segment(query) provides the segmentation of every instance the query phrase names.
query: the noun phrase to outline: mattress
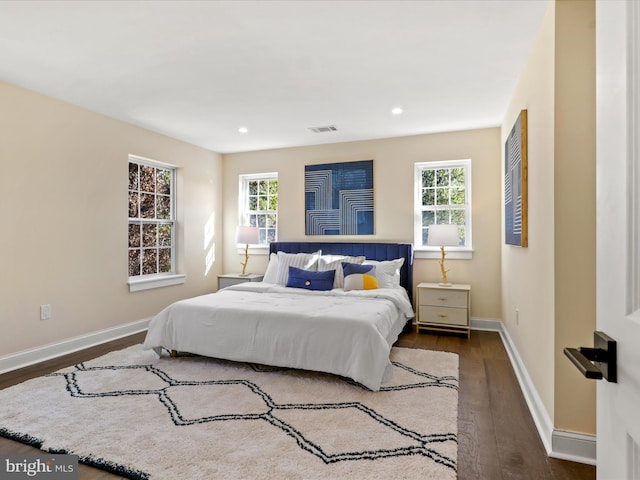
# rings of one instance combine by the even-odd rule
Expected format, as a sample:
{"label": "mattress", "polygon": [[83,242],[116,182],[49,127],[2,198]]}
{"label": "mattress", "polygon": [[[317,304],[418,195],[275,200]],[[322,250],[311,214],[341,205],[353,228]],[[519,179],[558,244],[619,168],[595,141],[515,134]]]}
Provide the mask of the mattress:
{"label": "mattress", "polygon": [[402,288],[346,291],[339,289],[316,291],[261,282],[248,282],[231,286],[215,293],[178,301],[162,311],[151,321],[144,345],[144,349],[153,349],[160,355],[163,348],[229,360],[325,372],[349,378],[376,392],[389,379],[391,368],[389,353],[398,336],[414,313],[406,291]]}

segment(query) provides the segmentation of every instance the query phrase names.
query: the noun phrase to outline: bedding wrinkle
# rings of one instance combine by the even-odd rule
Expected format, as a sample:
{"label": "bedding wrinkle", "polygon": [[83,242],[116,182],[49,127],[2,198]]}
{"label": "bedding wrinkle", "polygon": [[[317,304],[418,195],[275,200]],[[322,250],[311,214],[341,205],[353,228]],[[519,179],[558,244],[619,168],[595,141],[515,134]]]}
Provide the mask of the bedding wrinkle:
{"label": "bedding wrinkle", "polygon": [[247,282],[228,287],[215,293],[176,302],[162,311],[151,321],[144,348],[149,349],[161,346],[170,349],[224,359],[327,372],[351,378],[372,390],[378,390],[391,368],[389,357],[391,347],[409,318],[413,317],[413,310],[404,289],[384,289],[346,292],[340,288],[327,291],[315,291],[259,282]]}

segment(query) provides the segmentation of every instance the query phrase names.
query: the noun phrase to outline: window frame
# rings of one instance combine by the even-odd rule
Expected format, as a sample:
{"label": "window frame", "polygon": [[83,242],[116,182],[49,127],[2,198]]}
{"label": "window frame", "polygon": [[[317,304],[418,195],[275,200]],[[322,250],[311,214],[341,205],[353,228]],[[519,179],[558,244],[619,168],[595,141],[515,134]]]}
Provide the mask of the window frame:
{"label": "window frame", "polygon": [[427,211],[449,210],[453,208],[460,209],[459,205],[449,205],[442,208],[437,207],[431,208],[422,205],[422,171],[429,170],[460,168],[464,169],[465,180],[464,184],[465,194],[464,210],[465,214],[465,246],[446,246],[447,257],[451,259],[471,259],[473,251],[472,236],[472,159],[458,159],[415,163],[414,172],[414,254],[416,258],[440,258],[441,253],[439,247],[422,245],[422,212]]}
{"label": "window frame", "polygon": [[[274,210],[249,210],[249,199],[250,195],[249,188],[249,182],[259,180],[278,180],[278,172],[265,172],[267,173],[239,174],[239,192],[238,225],[250,225],[249,218],[250,214],[275,214],[276,221],[275,224],[275,237],[273,241],[277,241],[278,237],[279,221],[278,209]],[[248,247],[256,253],[263,253],[268,252],[269,242],[268,237],[265,232],[265,243],[252,244]],[[237,247],[244,251],[245,245],[237,244]],[[278,206],[279,204],[279,181],[278,183]]]}
{"label": "window frame", "polygon": [[[177,166],[134,155],[128,155],[127,168],[128,173],[131,162],[141,166],[146,166],[170,171],[171,178],[170,209],[169,219],[165,219],[133,217],[127,217],[127,235],[132,221],[138,224],[171,224],[171,237],[170,241],[171,259],[171,266],[169,272],[162,272],[150,274],[144,274],[129,276],[127,282],[130,292],[181,284],[186,281],[186,275],[177,273],[177,247],[176,242],[178,225],[176,203],[177,193],[176,189],[177,183]],[[130,248],[127,240],[127,273],[129,270],[129,256]],[[130,192],[129,187],[129,178],[127,174],[127,191]]]}

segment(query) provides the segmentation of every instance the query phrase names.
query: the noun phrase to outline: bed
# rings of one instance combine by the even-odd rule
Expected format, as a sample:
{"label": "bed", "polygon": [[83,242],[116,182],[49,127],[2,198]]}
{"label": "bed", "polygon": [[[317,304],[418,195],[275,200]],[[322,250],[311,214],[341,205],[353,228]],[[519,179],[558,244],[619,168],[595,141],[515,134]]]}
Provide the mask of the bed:
{"label": "bed", "polygon": [[143,349],[153,349],[161,356],[164,350],[184,352],[229,360],[324,372],[349,378],[375,392],[389,379],[392,371],[389,353],[398,336],[415,314],[411,305],[413,253],[412,244],[382,243],[275,242],[270,245],[270,260],[262,282],[246,282],[230,286],[215,293],[174,302],[151,320]]}

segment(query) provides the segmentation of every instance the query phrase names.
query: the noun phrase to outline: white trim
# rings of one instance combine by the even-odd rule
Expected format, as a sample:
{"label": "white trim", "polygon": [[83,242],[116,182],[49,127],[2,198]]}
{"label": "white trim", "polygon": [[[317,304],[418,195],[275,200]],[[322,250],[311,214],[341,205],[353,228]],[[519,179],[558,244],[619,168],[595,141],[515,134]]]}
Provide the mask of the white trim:
{"label": "white trim", "polygon": [[472,330],[485,331],[493,331],[500,332],[502,329],[502,321],[494,319],[474,318],[470,318],[470,327]]}
{"label": "white trim", "polygon": [[554,429],[552,436],[552,450],[549,457],[592,465],[596,465],[596,436]]}
{"label": "white trim", "polygon": [[7,355],[0,357],[0,374],[15,370],[48,360],[72,353],[77,351],[144,331],[147,329],[150,319],[144,319],[138,321],[102,330],[54,343]]}
{"label": "white trim", "polygon": [[147,166],[153,167],[157,167],[170,169],[174,169],[180,168],[173,164],[167,163],[144,157],[133,154],[128,154],[129,161],[133,160],[136,163],[143,164]]}
{"label": "white trim", "polygon": [[541,399],[516,348],[507,331],[504,327],[499,332],[524,396],[526,402],[546,451],[550,455],[552,448],[552,440],[553,424]]}
{"label": "white trim", "polygon": [[134,292],[151,289],[182,284],[184,284],[186,280],[186,274],[174,274],[172,275],[166,275],[143,277],[130,277],[128,281],[129,288],[129,292]]}
{"label": "white trim", "polygon": [[454,209],[464,209],[465,213],[465,245],[463,248],[467,251],[471,251],[473,246],[472,239],[472,160],[468,158],[464,159],[423,162],[414,163],[414,250],[426,248],[422,243],[422,231],[423,227],[422,218],[423,207],[422,202],[422,171],[427,169],[431,170],[441,168],[445,169],[458,168],[463,168],[465,172],[465,205],[450,205],[443,207],[435,207],[426,209],[434,212],[434,216],[439,211]]}
{"label": "white trim", "polygon": [[[175,276],[176,268],[177,249],[176,246],[176,233],[178,225],[177,214],[177,175],[178,167],[176,166],[130,154],[128,156],[128,169],[130,169],[132,164],[142,166],[169,171],[171,175],[169,201],[170,199],[169,218],[164,219],[156,218],[158,212],[156,211],[153,218],[130,217],[128,213],[128,225],[161,224],[168,224],[171,226],[170,251],[171,256],[170,261],[170,274]],[[136,288],[132,286],[132,279],[142,278],[142,274],[129,279],[129,292],[153,288],[157,286],[151,286]],[[142,257],[142,249],[145,248],[141,245],[138,247],[128,247],[128,253],[134,249],[139,251]],[[130,187],[129,170],[127,183],[128,185],[128,198],[131,193]],[[139,184],[137,192],[140,194],[143,186]],[[159,195],[154,187],[153,196]],[[142,280],[142,283],[147,283],[147,280]],[[140,181],[140,173],[138,173],[138,178]],[[166,286],[171,284],[159,285],[160,286]],[[140,241],[142,243],[142,231]],[[156,243],[155,248],[160,247]],[[142,271],[141,263],[140,267]]]}
{"label": "white trim", "polygon": [[[627,43],[629,50],[627,57],[628,61],[628,124],[627,131],[629,159],[627,169],[629,194],[630,199],[628,203],[630,211],[628,218],[632,234],[631,239],[637,238],[640,227],[640,208],[638,208],[638,202],[640,198],[640,172],[638,167],[640,156],[640,139],[636,132],[640,132],[640,90],[633,79],[640,79],[640,48],[637,43],[640,39],[640,8],[636,2],[628,2],[628,11],[629,39]],[[640,285],[640,246],[637,241],[630,240],[628,244],[629,265],[628,312],[634,312],[636,317],[640,308],[640,293],[637,289]]]}
{"label": "white trim", "polygon": [[471,319],[471,330],[486,330],[497,331],[500,335],[508,355],[525,400],[548,456],[554,458],[572,461],[596,466],[596,436],[592,435],[553,429],[553,424],[518,352],[502,322],[498,320],[480,319]]}
{"label": "white trim", "polygon": [[[264,212],[273,212],[276,216],[275,239],[272,241],[277,241],[278,237],[279,223],[279,217],[278,210],[253,211],[249,210],[248,199],[249,201],[249,182],[257,180],[278,180],[278,172],[268,172],[264,173],[240,174],[238,178],[239,179],[238,194],[238,225],[249,225],[248,216],[252,214],[264,214]],[[263,246],[268,249],[269,240],[267,235],[266,244],[254,244]],[[261,230],[266,227],[260,227]],[[278,192],[278,200],[279,198],[279,190]]]}
{"label": "white trim", "polygon": [[[249,244],[249,248],[248,253],[251,255],[269,255],[269,245],[257,244]],[[239,254],[244,255],[245,251],[245,245],[241,244],[236,245],[238,255]]]}
{"label": "white trim", "polygon": [[[441,259],[441,251],[438,249],[433,249],[429,250],[423,249],[414,249],[414,259]],[[473,258],[473,250],[462,250],[450,251],[445,248],[446,255],[446,259],[465,259],[465,260]]]}

